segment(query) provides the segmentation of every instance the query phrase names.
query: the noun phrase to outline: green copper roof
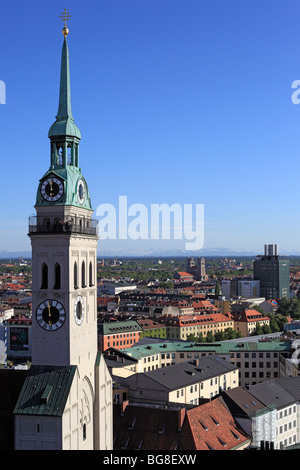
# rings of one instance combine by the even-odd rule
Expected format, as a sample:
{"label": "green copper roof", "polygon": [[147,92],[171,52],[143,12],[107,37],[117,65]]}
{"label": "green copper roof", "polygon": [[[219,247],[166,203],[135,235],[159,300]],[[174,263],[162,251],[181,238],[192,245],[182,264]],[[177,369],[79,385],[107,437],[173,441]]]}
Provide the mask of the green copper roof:
{"label": "green copper roof", "polygon": [[105,335],[110,334],[116,334],[125,332],[142,331],[142,329],[140,325],[139,325],[137,321],[132,320],[132,321],[115,322],[107,323],[100,323],[99,326],[99,331],[103,334]]}
{"label": "green copper roof", "polygon": [[74,119],[72,114],[71,105],[70,73],[69,64],[69,52],[66,38],[65,37],[62,49],[61,64],[60,89],[59,100],[59,106],[57,115],[55,123],[51,127],[48,134],[48,138],[55,136],[74,136],[81,140],[81,134],[79,129],[74,123]]}
{"label": "green copper roof", "polygon": [[128,355],[137,360],[146,356],[150,356],[156,354],[181,352],[188,353],[202,352],[223,355],[228,355],[234,352],[248,352],[259,351],[263,352],[274,351],[282,352],[291,350],[291,343],[278,340],[269,341],[267,342],[260,341],[254,342],[245,340],[245,342],[233,341],[226,341],[218,343],[198,343],[181,341],[183,342],[170,341],[134,346],[130,348],[122,350],[122,353]]}
{"label": "green copper roof", "polygon": [[14,410],[14,415],[33,415],[62,416],[65,407],[76,370],[76,366],[57,367],[47,366],[32,366],[29,370],[19,397]]}

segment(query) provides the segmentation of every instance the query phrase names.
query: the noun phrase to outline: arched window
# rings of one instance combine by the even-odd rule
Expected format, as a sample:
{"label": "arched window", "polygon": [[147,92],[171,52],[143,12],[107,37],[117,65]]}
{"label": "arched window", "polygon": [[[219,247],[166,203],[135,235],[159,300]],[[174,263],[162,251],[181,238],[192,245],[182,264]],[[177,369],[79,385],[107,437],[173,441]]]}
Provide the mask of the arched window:
{"label": "arched window", "polygon": [[54,273],[55,280],[54,285],[54,289],[60,289],[61,287],[61,268],[59,264],[57,263],[55,264]]}
{"label": "arched window", "polygon": [[68,146],[67,149],[67,164],[70,165],[71,165],[72,161],[72,151],[71,146]]}
{"label": "arched window", "polygon": [[85,267],[85,263],[83,260],[82,264],[81,275],[81,280],[82,288],[86,287],[86,278]]}
{"label": "arched window", "polygon": [[86,438],[86,423],[84,423],[83,426],[83,440],[87,439]]}
{"label": "arched window", "polygon": [[62,144],[57,144],[57,148],[56,146],[57,152],[57,165],[63,165],[63,149]]}
{"label": "arched window", "polygon": [[74,267],[74,289],[78,289],[78,272],[77,263],[75,260]]}
{"label": "arched window", "polygon": [[90,262],[89,265],[89,285],[91,288],[94,284],[93,283],[93,269],[92,262]]}
{"label": "arched window", "polygon": [[41,289],[48,289],[48,267],[46,263],[43,263],[41,273],[42,280],[41,285]]}

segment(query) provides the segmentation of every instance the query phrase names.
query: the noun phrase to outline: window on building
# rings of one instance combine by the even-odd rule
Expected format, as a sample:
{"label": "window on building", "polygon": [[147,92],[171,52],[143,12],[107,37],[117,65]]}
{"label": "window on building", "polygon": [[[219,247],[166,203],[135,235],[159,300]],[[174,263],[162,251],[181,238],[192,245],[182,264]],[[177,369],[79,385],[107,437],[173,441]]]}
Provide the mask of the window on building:
{"label": "window on building", "polygon": [[77,263],[75,260],[74,267],[74,289],[78,289],[78,270]]}
{"label": "window on building", "polygon": [[47,289],[48,287],[48,267],[46,263],[43,263],[42,267],[41,278],[42,276],[41,289]]}
{"label": "window on building", "polygon": [[54,269],[54,289],[60,289],[61,287],[61,268],[59,264],[60,263],[56,263]]}
{"label": "window on building", "polygon": [[86,262],[82,261],[81,274],[81,280],[82,288],[85,288],[86,286],[86,276],[85,267],[85,263]]}
{"label": "window on building", "polygon": [[91,288],[94,284],[93,283],[93,269],[92,262],[90,262],[89,265],[89,285]]}

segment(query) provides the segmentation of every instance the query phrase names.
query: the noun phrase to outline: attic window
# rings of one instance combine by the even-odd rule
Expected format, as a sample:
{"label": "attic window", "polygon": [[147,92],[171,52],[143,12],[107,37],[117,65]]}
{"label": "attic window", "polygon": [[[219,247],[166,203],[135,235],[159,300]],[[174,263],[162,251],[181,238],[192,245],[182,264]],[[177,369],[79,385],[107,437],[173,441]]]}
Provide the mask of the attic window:
{"label": "attic window", "polygon": [[216,425],[219,426],[220,423],[214,418],[211,416],[211,418]]}
{"label": "attic window", "polygon": [[134,449],[136,450],[140,450],[142,446],[143,442],[143,438],[144,440],[143,436],[137,448]]}
{"label": "attic window", "polygon": [[224,441],[220,438],[218,436],[218,439],[222,446],[226,447],[226,445],[227,445],[225,441]]}
{"label": "attic window", "polygon": [[132,430],[134,428],[136,421],[137,417],[135,417],[131,425],[128,426],[128,429]]}
{"label": "attic window", "polygon": [[121,449],[123,450],[127,449],[127,445],[128,446],[130,440],[130,436],[129,436],[125,444],[123,445],[122,445]]}
{"label": "attic window", "polygon": [[235,432],[231,430],[232,433],[234,437],[238,440],[240,440],[240,438]]}
{"label": "attic window", "polygon": [[164,424],[162,428],[158,431],[159,434],[163,434],[165,430],[166,424]]}
{"label": "attic window", "polygon": [[206,444],[210,451],[211,450],[215,450],[213,446],[212,446],[207,442],[205,441]]}
{"label": "attic window", "polygon": [[41,397],[41,401],[43,404],[47,404],[52,390],[52,386],[51,385],[47,385]]}
{"label": "attic window", "polygon": [[200,421],[199,422],[205,431],[208,431],[208,427],[203,423]]}

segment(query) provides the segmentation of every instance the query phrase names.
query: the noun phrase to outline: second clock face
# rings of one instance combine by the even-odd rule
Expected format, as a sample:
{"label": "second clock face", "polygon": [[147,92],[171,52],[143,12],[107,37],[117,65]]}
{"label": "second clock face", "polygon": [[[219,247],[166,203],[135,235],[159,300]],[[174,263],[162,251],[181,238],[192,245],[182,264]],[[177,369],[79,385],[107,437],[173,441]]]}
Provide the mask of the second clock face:
{"label": "second clock face", "polygon": [[63,196],[64,189],[62,181],[57,178],[53,177],[55,178],[47,178],[42,184],[41,189],[41,193],[44,199],[50,202],[52,202],[56,201],[61,198],[62,194]]}
{"label": "second clock face", "polygon": [[74,318],[77,325],[81,325],[82,321],[83,323],[84,313],[84,301],[81,295],[78,295],[75,301],[74,308]]}
{"label": "second clock face", "polygon": [[36,313],[36,318],[39,325],[45,330],[50,331],[54,331],[62,327],[65,321],[66,317],[66,312],[62,304],[53,299],[43,301],[37,308]]}
{"label": "second clock face", "polygon": [[84,204],[83,203],[85,199],[85,187],[84,183],[82,179],[81,178],[78,182],[77,187],[77,197],[80,204]]}

